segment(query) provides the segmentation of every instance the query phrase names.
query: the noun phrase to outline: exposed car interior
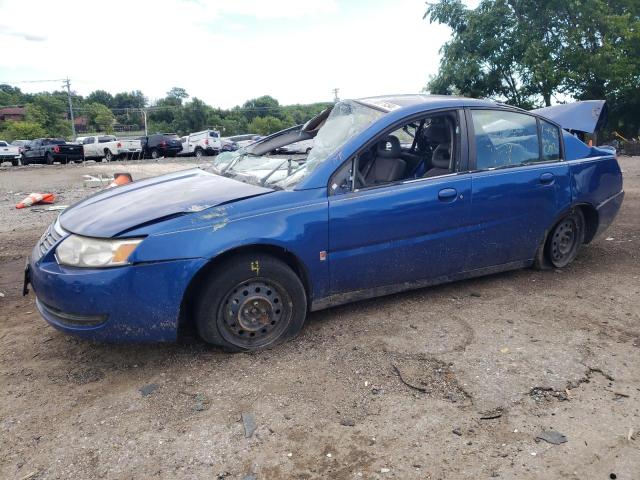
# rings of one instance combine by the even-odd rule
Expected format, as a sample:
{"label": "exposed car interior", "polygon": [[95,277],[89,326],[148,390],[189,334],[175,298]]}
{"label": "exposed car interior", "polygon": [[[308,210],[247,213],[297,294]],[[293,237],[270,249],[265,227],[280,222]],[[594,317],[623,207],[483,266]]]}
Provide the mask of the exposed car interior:
{"label": "exposed car interior", "polygon": [[411,179],[437,177],[455,172],[456,167],[458,126],[456,113],[448,113],[417,120],[401,127],[362,152],[358,155],[356,173],[356,188],[366,188]]}

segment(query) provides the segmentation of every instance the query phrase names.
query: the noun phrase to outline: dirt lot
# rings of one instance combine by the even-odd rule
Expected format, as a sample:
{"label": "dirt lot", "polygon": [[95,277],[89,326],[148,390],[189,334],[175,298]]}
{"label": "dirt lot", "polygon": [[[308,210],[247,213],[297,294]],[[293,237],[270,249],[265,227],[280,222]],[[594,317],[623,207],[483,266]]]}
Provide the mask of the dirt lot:
{"label": "dirt lot", "polygon": [[[640,479],[640,193],[640,158],[623,157],[626,197],[619,219],[605,235],[583,249],[575,263],[563,270],[541,272],[522,270],[363,302],[312,314],[300,337],[271,351],[249,354],[224,354],[194,340],[175,345],[102,345],[78,340],[52,330],[37,314],[33,296],[20,296],[23,260],[56,212],[14,210],[13,205],[32,190],[52,190],[60,194],[59,204],[67,204],[92,192],[81,185],[83,173],[130,171],[136,179],[190,166],[187,162],[4,169],[0,173],[0,451],[0,478],[124,478],[355,479],[359,478],[446,479],[457,478]],[[568,441],[558,445],[534,439],[549,430],[563,433]],[[247,438],[241,415],[249,425],[254,419],[256,431]]]}

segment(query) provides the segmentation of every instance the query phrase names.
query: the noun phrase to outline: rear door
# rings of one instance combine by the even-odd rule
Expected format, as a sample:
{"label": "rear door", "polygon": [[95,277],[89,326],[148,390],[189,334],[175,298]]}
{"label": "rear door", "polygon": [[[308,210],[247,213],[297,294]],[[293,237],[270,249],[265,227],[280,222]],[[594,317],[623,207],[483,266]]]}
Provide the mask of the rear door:
{"label": "rear door", "polygon": [[473,109],[467,111],[467,123],[469,127],[472,188],[471,223],[466,271],[516,262],[526,262],[533,259],[547,229],[551,227],[560,212],[570,204],[570,187],[568,166],[562,159],[560,132],[557,126],[525,113],[501,110]]}

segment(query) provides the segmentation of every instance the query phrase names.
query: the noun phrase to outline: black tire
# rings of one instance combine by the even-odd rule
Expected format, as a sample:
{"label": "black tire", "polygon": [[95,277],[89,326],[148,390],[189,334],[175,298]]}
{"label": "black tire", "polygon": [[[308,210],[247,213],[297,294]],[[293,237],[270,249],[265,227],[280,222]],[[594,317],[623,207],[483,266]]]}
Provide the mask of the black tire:
{"label": "black tire", "polygon": [[30,162],[24,154],[23,153],[21,161],[22,165],[28,165]]}
{"label": "black tire", "polygon": [[114,158],[113,154],[112,153],[109,149],[106,149],[104,153],[105,153],[105,157],[104,157],[107,162],[111,162]]}
{"label": "black tire", "polygon": [[559,268],[563,268],[572,262],[576,257],[580,247],[584,241],[585,233],[585,223],[584,216],[579,208],[570,212],[561,219],[550,231],[546,239],[544,252],[545,258],[552,267]]}
{"label": "black tire", "polygon": [[19,160],[13,159],[15,160],[11,160],[12,166],[19,166],[20,162]]}
{"label": "black tire", "polygon": [[160,154],[158,150],[154,148],[155,149],[151,149],[150,154],[150,158],[157,160],[159,157],[160,159]]}
{"label": "black tire", "polygon": [[195,152],[195,157],[198,159],[202,158],[204,154],[203,150],[199,147],[197,149],[196,147],[194,154]]}
{"label": "black tire", "polygon": [[243,351],[264,349],[281,343],[297,335],[303,325],[307,310],[307,302],[304,287],[295,272],[285,263],[269,255],[258,253],[240,255],[230,258],[218,267],[215,274],[206,279],[196,301],[195,318],[197,329],[202,339],[229,351]]}
{"label": "black tire", "polygon": [[49,165],[53,165],[53,158],[51,154],[50,153],[46,153],[45,155],[45,159],[44,159],[46,164]]}

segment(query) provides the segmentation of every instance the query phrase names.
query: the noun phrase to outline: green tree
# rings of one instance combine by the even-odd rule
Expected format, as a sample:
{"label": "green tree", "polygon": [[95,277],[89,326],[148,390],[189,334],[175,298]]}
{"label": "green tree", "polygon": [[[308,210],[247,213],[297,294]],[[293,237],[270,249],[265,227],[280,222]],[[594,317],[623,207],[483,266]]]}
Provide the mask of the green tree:
{"label": "green tree", "polygon": [[97,131],[101,131],[107,133],[113,133],[113,126],[115,119],[114,115],[108,107],[100,103],[91,103],[86,107],[89,125]]}
{"label": "green tree", "polygon": [[484,0],[474,9],[469,9],[459,0],[442,0],[428,4],[425,15],[429,21],[447,25],[453,30],[452,37],[441,49],[442,57],[438,74],[430,79],[426,89],[432,93],[451,94],[493,98],[525,108],[541,105],[550,105],[555,94],[570,95],[578,99],[606,99],[610,109],[610,123],[614,128],[623,126],[626,132],[637,132],[640,125],[640,96],[636,94],[640,86],[640,3],[636,0]]}
{"label": "green tree", "polygon": [[30,140],[35,138],[39,138],[47,136],[47,133],[40,124],[28,121],[9,121],[4,123],[4,128],[0,133],[0,138],[1,138],[7,141],[12,141],[18,139],[23,139]]}
{"label": "green tree", "polygon": [[276,132],[285,128],[283,121],[278,118],[271,116],[264,117],[256,117],[250,122],[248,126],[248,130],[252,133],[256,133],[262,135],[267,135]]}
{"label": "green tree", "polygon": [[86,99],[86,103],[98,103],[104,105],[109,108],[114,108],[114,97],[108,92],[104,90],[96,90],[89,94]]}
{"label": "green tree", "polygon": [[255,118],[261,116],[270,116],[279,118],[282,114],[278,100],[270,96],[265,95],[245,102],[242,107],[245,116],[250,123]]}

